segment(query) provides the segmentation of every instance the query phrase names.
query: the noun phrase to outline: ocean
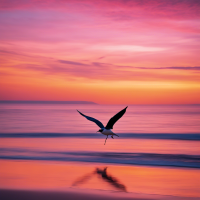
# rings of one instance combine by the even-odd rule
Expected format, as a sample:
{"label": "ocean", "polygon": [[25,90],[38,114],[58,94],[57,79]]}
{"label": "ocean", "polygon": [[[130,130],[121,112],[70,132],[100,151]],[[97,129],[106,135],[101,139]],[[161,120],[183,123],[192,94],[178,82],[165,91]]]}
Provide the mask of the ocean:
{"label": "ocean", "polygon": [[[97,179],[85,181],[81,181],[74,187],[72,183],[82,176],[89,173],[95,174],[97,168],[105,169],[107,167],[108,172],[126,186],[128,192],[133,193],[167,195],[187,197],[200,197],[200,189],[199,185],[200,175],[200,105],[109,105],[87,104],[64,104],[54,103],[50,104],[38,103],[18,103],[0,103],[0,110],[0,188],[16,188],[20,189],[29,188],[41,188],[48,189],[69,188],[73,187],[100,190],[105,190],[118,191],[119,189],[114,185],[107,183],[106,188],[102,180]],[[77,112],[78,110],[87,115],[95,118],[99,120],[105,125],[111,117],[121,110],[127,106],[127,111],[124,115],[114,126],[113,132],[120,136],[113,139],[109,137],[105,145],[104,144],[106,136],[96,132],[100,129],[96,124],[86,119]]]}

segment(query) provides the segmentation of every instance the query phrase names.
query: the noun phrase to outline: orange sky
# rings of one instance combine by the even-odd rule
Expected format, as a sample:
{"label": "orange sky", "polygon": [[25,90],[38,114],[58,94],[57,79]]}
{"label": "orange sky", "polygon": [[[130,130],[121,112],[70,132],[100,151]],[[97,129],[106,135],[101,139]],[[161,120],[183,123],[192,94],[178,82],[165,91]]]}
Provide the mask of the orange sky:
{"label": "orange sky", "polygon": [[175,4],[173,0],[159,1],[141,1],[134,0],[130,1],[120,0],[114,1],[104,0],[96,2],[89,0],[43,1],[23,0],[17,1],[12,0],[0,2],[0,30],[1,34],[0,41],[0,100],[83,100],[106,104],[200,104],[200,66],[199,51],[200,23],[199,19],[200,3],[194,0],[178,0]]}

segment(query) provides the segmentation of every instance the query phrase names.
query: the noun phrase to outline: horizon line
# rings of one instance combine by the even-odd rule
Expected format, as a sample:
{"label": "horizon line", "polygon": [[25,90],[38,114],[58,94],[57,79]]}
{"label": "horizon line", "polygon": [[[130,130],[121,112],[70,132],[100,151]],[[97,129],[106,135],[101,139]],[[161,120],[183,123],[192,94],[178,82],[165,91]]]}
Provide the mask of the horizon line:
{"label": "horizon line", "polygon": [[34,103],[49,104],[53,103],[52,104],[60,103],[58,104],[88,104],[105,105],[200,105],[200,103],[183,103],[185,104],[181,103],[167,104],[162,103],[152,104],[131,104],[127,103],[115,104],[102,104],[91,101],[85,101],[79,100],[81,101],[75,100],[71,101],[55,100],[0,100],[0,104],[3,103]]}

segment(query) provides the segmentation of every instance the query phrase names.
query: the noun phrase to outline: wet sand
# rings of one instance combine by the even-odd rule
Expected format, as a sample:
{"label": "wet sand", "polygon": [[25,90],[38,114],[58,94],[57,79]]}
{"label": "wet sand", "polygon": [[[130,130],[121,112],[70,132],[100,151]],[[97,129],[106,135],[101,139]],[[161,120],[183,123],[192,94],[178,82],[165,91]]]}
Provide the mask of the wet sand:
{"label": "wet sand", "polygon": [[95,199],[96,200],[100,200],[104,199],[111,200],[118,199],[116,200],[131,199],[133,198],[115,197],[107,196],[96,194],[91,194],[79,193],[71,192],[53,191],[35,191],[17,190],[0,190],[0,192],[1,200],[14,200],[12,199],[19,200],[28,200],[26,199],[33,200],[42,200],[46,199],[51,200],[75,200],[81,199],[82,200],[91,200]]}
{"label": "wet sand", "polygon": [[[12,160],[0,160],[0,188],[5,188],[23,190],[54,190],[71,188],[71,187],[75,188],[97,190],[111,190],[118,191],[120,190],[107,181],[100,175],[94,173],[97,168],[103,169],[107,166],[107,174],[112,177],[118,180],[119,183],[124,185],[128,193],[151,194],[166,195],[186,197],[200,197],[200,188],[199,186],[200,170],[196,169],[171,168],[159,167],[137,166],[110,165],[106,165],[98,163],[93,164],[72,162],[27,161],[19,160],[14,161]],[[74,182],[88,175],[92,175],[88,179],[73,187]]]}
{"label": "wet sand", "polygon": [[0,196],[1,200],[28,200],[26,199],[33,200],[42,200],[46,199],[51,200],[80,200],[78,199],[85,200],[103,200],[101,199],[108,200],[196,200],[199,198],[180,197],[164,195],[156,195],[136,194],[126,194],[128,195],[118,193],[120,194],[110,192],[100,191],[91,190],[91,191],[88,190],[84,192],[85,191],[59,191],[39,190],[20,190],[4,189],[0,189]]}

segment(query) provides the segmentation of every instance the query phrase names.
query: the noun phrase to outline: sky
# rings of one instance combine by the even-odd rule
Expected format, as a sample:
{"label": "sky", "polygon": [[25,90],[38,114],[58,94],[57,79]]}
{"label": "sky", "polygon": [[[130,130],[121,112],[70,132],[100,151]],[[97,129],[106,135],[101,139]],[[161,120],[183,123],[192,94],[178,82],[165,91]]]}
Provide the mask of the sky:
{"label": "sky", "polygon": [[200,0],[194,0],[66,0],[0,0],[0,100],[24,100],[91,101],[101,104],[200,104]]}

